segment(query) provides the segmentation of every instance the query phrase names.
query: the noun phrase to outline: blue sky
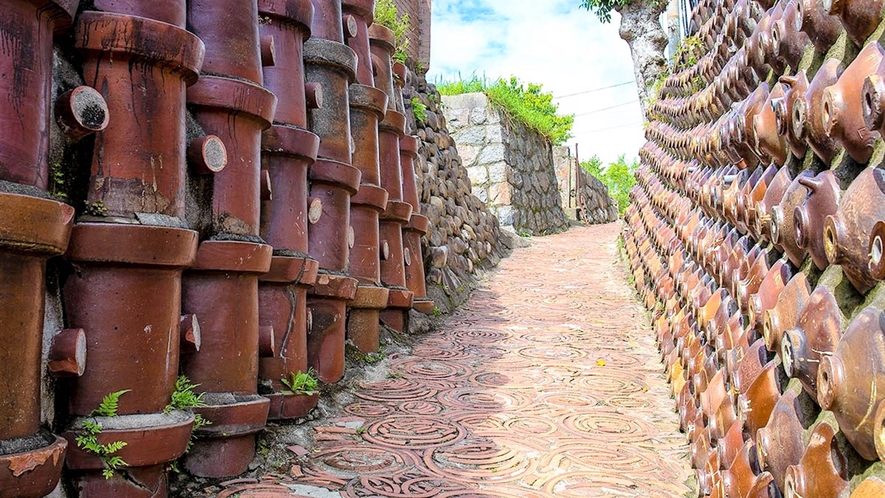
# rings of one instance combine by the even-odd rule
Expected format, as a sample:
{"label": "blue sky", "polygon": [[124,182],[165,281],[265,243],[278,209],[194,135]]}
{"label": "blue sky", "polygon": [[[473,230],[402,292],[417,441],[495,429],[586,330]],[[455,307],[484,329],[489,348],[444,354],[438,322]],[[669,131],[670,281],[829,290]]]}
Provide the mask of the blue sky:
{"label": "blue sky", "polygon": [[[594,14],[578,8],[579,0],[433,0],[430,82],[438,78],[469,77],[474,74],[492,79],[514,75],[524,81],[542,84],[545,91],[562,96],[634,81],[629,47],[618,35],[619,16],[613,12],[611,24],[601,24]],[[580,144],[579,157],[586,159],[595,154],[607,163],[624,154],[631,160],[644,142],[641,114],[634,83],[557,100],[561,112],[576,114],[573,139],[566,145]]]}

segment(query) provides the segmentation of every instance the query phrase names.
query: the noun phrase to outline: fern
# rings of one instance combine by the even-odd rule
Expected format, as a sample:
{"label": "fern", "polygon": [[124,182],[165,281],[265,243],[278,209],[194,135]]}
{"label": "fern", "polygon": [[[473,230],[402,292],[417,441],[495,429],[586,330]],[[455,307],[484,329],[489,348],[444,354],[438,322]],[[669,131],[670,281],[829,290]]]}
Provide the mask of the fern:
{"label": "fern", "polygon": [[[207,405],[202,399],[205,393],[196,394],[193,390],[201,384],[193,384],[186,376],[180,375],[176,381],[174,390],[171,396],[170,402],[165,408],[163,412],[167,414],[173,410],[190,410]],[[187,445],[185,453],[189,452],[193,445],[194,439],[194,433],[199,429],[206,426],[211,425],[212,422],[204,418],[199,414],[195,414],[192,430],[192,435]]]}
{"label": "fern", "polygon": [[175,389],[172,394],[170,402],[165,408],[164,413],[168,413],[174,410],[188,410],[194,408],[206,406],[202,398],[205,393],[197,394],[192,390],[200,385],[198,384],[193,384],[186,376],[182,375],[176,380]]}
{"label": "fern", "polygon": [[119,399],[122,395],[131,391],[132,390],[122,390],[106,395],[103,399],[99,407],[92,411],[90,415],[95,416],[112,417],[117,416],[117,414]]}
{"label": "fern", "polygon": [[[123,441],[115,441],[105,444],[99,443],[98,436],[103,430],[102,425],[95,420],[83,420],[83,432],[75,438],[78,447],[97,456],[102,460],[104,467],[101,474],[107,479],[112,478],[116,470],[128,465],[121,457],[114,455],[129,444]],[[91,412],[90,416],[117,417],[119,398],[130,390],[124,390],[106,395],[99,406]]]}

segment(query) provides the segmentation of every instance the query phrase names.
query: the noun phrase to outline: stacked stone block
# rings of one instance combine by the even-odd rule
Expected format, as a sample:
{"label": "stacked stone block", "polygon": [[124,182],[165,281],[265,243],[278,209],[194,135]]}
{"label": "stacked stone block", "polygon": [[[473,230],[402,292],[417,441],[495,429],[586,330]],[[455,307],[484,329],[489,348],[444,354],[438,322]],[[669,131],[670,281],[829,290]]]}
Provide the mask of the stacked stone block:
{"label": "stacked stone block", "polygon": [[539,134],[512,119],[503,111],[492,105],[483,93],[475,93],[445,97],[446,116],[452,128],[462,162],[466,166],[477,197],[488,205],[503,225],[512,225],[517,231],[540,235],[561,231],[567,227],[568,221],[562,209],[558,182],[554,169],[552,148],[549,142]]}

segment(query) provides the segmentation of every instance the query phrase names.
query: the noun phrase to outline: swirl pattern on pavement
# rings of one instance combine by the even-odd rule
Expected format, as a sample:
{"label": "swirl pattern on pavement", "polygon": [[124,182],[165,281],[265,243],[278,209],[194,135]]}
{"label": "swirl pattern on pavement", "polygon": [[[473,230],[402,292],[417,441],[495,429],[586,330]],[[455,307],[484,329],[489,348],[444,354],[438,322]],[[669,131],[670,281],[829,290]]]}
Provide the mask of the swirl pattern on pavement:
{"label": "swirl pattern on pavement", "polygon": [[390,379],[361,385],[340,419],[325,420],[326,427],[314,427],[317,446],[291,461],[291,475],[261,481],[260,497],[288,485],[293,491],[272,496],[296,496],[296,484],[319,485],[347,497],[479,498],[506,497],[682,497],[695,488],[687,447],[681,434],[646,313],[633,295],[615,246],[621,223],[573,229],[566,233],[531,240],[530,247],[517,249],[473,295],[470,301],[446,320],[438,330],[417,339],[411,355],[392,356]]}

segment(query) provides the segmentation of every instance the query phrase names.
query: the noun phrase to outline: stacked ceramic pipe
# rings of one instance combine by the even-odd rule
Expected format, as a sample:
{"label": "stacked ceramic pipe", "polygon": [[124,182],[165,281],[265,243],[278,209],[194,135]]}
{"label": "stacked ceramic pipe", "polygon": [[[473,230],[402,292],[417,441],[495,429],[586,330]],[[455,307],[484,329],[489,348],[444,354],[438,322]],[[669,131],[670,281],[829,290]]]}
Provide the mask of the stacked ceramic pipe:
{"label": "stacked ceramic pipe", "polygon": [[804,497],[882,496],[885,492],[880,461],[885,457],[885,287],[877,283],[885,277],[882,247],[885,189],[881,135],[885,105],[883,50],[874,34],[881,23],[882,1],[821,2],[798,0],[765,3],[740,0],[703,3],[692,13],[696,34],[706,53],[692,66],[665,79],[659,100],[649,107],[648,143],[640,150],[641,164],[626,217],[625,241],[635,282],[647,307],[656,309],[655,329],[703,495],[738,497],[783,496]]}
{"label": "stacked ceramic pipe", "polygon": [[404,76],[402,72],[395,73],[393,60],[395,39],[392,31],[380,25],[373,25],[369,32],[376,86],[388,95],[388,108],[383,120],[379,125],[380,185],[387,190],[389,195],[386,210],[381,214],[380,231],[384,254],[381,263],[381,280],[389,289],[389,298],[386,310],[382,312],[382,318],[387,325],[396,330],[403,331],[405,327],[405,318],[413,303],[414,295],[406,286],[406,279],[403,228],[410,222],[413,207],[403,199],[403,182],[400,143],[405,136],[405,119],[401,88],[394,81]]}
{"label": "stacked ceramic pipe", "polygon": [[273,126],[262,135],[262,165],[273,187],[273,196],[262,204],[261,236],[275,249],[270,271],[260,278],[260,320],[279,332],[274,335],[274,356],[260,359],[259,370],[260,381],[270,402],[269,419],[294,419],[306,415],[318,402],[318,393],[295,393],[282,383],[283,379],[291,379],[293,374],[308,372],[307,341],[307,325],[310,320],[306,306],[308,291],[317,280],[318,262],[308,255],[308,224],[317,222],[322,213],[321,201],[308,199],[307,170],[316,159],[320,138],[306,130],[308,107],[317,108],[322,102],[322,91],[316,85],[304,86],[303,42],[309,38],[314,9],[309,0],[258,1],[259,14],[266,20],[259,27],[261,37],[275,48],[274,66],[264,66],[264,85],[279,97]]}
{"label": "stacked ceramic pipe", "polygon": [[[48,197],[50,133],[52,112],[53,35],[68,33],[79,1],[5,1],[1,3],[4,14],[0,23],[7,49],[0,52],[0,90],[4,103],[0,108],[0,122],[4,131],[0,139],[0,497],[34,497],[47,495],[58,484],[68,442],[42,429],[41,382],[47,259],[65,252],[69,242],[74,215],[73,207]],[[81,87],[67,91],[58,100],[54,113],[72,141],[107,127],[108,109],[102,97],[92,89]],[[84,330],[52,331],[54,346],[50,354],[50,371],[59,376],[75,376],[84,374],[86,345]]]}
{"label": "stacked ceramic pipe", "polygon": [[311,131],[320,137],[317,160],[309,170],[310,197],[322,205],[322,215],[309,227],[308,236],[309,253],[318,260],[320,272],[315,285],[309,293],[307,305],[312,315],[308,332],[308,362],[323,382],[334,382],[343,377],[347,304],[356,297],[358,280],[347,275],[350,250],[355,241],[353,229],[350,224],[351,198],[359,190],[361,171],[352,165],[352,138],[350,124],[350,107],[348,86],[355,79],[357,60],[355,52],[344,43],[341,0],[327,1],[312,0],[315,10],[312,26],[312,38],[304,44],[304,57],[306,81],[320,87],[323,97],[323,106],[308,111],[308,125]]}
{"label": "stacked ceramic pipe", "polygon": [[[99,0],[77,18],[74,43],[82,58],[85,83],[103,94],[113,125],[96,134],[86,195],[86,208],[75,224],[67,256],[74,268],[64,285],[65,320],[71,326],[85,330],[90,361],[84,375],[56,392],[67,399],[70,414],[76,418],[65,435],[70,444],[66,463],[81,495],[161,496],[166,494],[165,465],[183,455],[189,440],[194,417],[191,413],[167,409],[179,373],[180,331],[183,322],[181,310],[181,272],[195,261],[198,236],[185,222],[186,156],[185,110],[186,87],[196,83],[204,58],[204,44],[186,29],[186,2],[142,3]],[[102,475],[107,459],[74,443],[85,421],[110,393],[122,392],[115,416],[95,419],[102,427],[98,443],[126,445],[114,454],[126,463],[125,475],[115,472],[108,480]],[[191,155],[208,165],[225,161],[224,148],[216,137],[200,137]],[[199,340],[193,333],[188,346],[196,347]]]}
{"label": "stacked ceramic pipe", "polygon": [[200,126],[221,138],[227,148],[228,165],[211,177],[211,203],[205,208],[208,219],[194,265],[184,274],[183,309],[199,318],[203,338],[201,350],[182,355],[182,371],[199,389],[207,406],[197,411],[212,424],[197,431],[198,440],[185,460],[186,468],[195,475],[211,477],[233,476],[243,472],[254,457],[256,433],[265,427],[269,406],[269,400],[257,394],[259,357],[272,357],[275,344],[273,326],[259,323],[258,278],[270,270],[273,249],[259,237],[261,200],[269,200],[267,174],[261,170],[262,132],[272,126],[277,100],[274,94],[263,87],[262,67],[274,64],[274,38],[259,38],[257,1],[188,1],[188,27],[207,44],[201,80],[187,91],[188,104]]}
{"label": "stacked ceramic pipe", "polygon": [[379,155],[379,124],[383,119],[389,103],[388,95],[376,87],[370,49],[369,28],[373,21],[374,0],[342,0],[347,42],[357,55],[356,81],[349,88],[351,130],[355,146],[353,157],[354,164],[361,171],[361,182],[358,193],[352,200],[350,223],[354,231],[354,244],[351,250],[348,272],[359,280],[356,296],[351,304],[347,325],[347,335],[354,346],[366,353],[377,352],[379,348],[380,311],[386,307],[389,297],[389,290],[381,285],[381,271],[380,262],[385,253],[381,245],[379,226],[379,217],[387,208],[388,192],[381,185]]}

